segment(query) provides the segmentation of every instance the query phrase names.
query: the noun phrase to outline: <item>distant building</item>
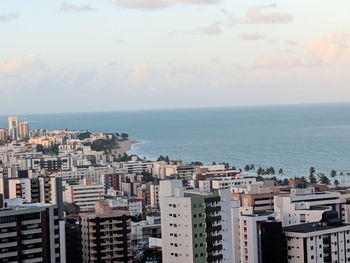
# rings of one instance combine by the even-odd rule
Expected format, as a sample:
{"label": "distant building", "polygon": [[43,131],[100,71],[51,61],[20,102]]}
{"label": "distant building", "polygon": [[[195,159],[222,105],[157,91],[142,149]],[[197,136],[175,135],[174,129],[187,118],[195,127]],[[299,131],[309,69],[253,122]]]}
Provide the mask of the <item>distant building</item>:
{"label": "distant building", "polygon": [[8,127],[9,135],[12,140],[16,140],[20,138],[19,129],[19,121],[17,117],[13,116],[9,116],[8,119]]}
{"label": "distant building", "polygon": [[6,142],[8,140],[9,134],[7,129],[2,129],[1,127],[0,132],[0,142]]}
{"label": "distant building", "polygon": [[29,128],[28,122],[19,122],[19,138],[22,139],[28,139],[30,137]]}
{"label": "distant building", "polygon": [[111,262],[120,262],[127,263],[132,262],[131,253],[131,235],[130,220],[127,211],[117,210],[112,210],[107,201],[101,201],[95,203],[95,213],[85,213],[81,214],[82,235],[83,239],[82,240],[83,262],[86,263]]}

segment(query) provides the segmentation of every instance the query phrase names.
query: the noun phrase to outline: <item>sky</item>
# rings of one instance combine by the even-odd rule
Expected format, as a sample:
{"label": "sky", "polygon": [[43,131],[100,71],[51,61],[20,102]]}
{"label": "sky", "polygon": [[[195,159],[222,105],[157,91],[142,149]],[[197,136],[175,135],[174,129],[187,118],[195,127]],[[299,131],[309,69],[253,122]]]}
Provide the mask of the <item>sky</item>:
{"label": "sky", "polygon": [[273,2],[256,0],[136,0],[0,0],[0,115],[9,114],[124,110],[201,107],[338,102],[350,102],[350,0],[331,1],[327,0],[282,0]]}

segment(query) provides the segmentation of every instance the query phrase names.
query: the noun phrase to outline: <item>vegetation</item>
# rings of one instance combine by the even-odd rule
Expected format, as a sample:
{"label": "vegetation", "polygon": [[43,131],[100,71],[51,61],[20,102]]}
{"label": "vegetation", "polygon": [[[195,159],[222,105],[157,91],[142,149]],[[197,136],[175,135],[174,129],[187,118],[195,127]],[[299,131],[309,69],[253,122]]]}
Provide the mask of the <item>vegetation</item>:
{"label": "vegetation", "polygon": [[83,140],[91,137],[91,133],[89,132],[84,132],[79,134],[78,135],[78,139]]}
{"label": "vegetation", "polygon": [[91,149],[95,151],[103,151],[106,153],[110,152],[113,150],[118,148],[118,144],[115,137],[111,139],[98,139],[94,141],[93,142],[91,145]]}
{"label": "vegetation", "polygon": [[63,204],[63,208],[64,212],[66,212],[67,215],[72,214],[77,214],[81,211],[80,210],[79,206],[73,203],[68,203],[64,202]]}
{"label": "vegetation", "polygon": [[330,181],[328,177],[324,174],[320,174],[318,175],[319,179],[319,181],[322,185],[323,184],[329,185],[330,183]]}
{"label": "vegetation", "polygon": [[122,139],[123,140],[128,140],[129,136],[127,133],[121,133],[120,136]]}
{"label": "vegetation", "polygon": [[142,263],[149,262],[155,262],[162,263],[162,251],[158,249],[150,248],[145,248],[143,252],[143,256],[141,260]]}
{"label": "vegetation", "polygon": [[36,147],[36,152],[42,152],[43,154],[50,155],[58,155],[59,153],[59,145],[54,145],[50,147],[46,148],[42,145],[41,144],[37,144]]}
{"label": "vegetation", "polygon": [[310,174],[309,176],[309,180],[310,184],[316,184],[317,183],[317,179],[314,174]]}
{"label": "vegetation", "polygon": [[142,172],[143,178],[143,182],[153,182],[154,180],[154,178],[151,173],[147,172]]}
{"label": "vegetation", "polygon": [[191,162],[191,165],[197,166],[201,166],[204,164],[202,162],[198,161],[195,161]]}
{"label": "vegetation", "polygon": [[158,161],[165,161],[168,165],[170,162],[169,157],[167,156],[163,157],[165,156],[160,155],[157,160]]}

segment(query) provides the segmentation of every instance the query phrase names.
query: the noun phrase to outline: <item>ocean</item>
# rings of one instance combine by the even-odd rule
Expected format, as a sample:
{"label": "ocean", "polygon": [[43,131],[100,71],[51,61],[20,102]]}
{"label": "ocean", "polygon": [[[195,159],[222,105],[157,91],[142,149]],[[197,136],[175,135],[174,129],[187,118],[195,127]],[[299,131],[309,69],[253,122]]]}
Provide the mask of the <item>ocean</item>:
{"label": "ocean", "polygon": [[[236,168],[243,167],[247,164],[253,164],[265,168],[273,166],[277,170],[282,167],[286,176],[308,176],[308,171],[311,166],[315,167],[317,172],[322,172],[328,175],[333,168],[338,172],[350,172],[350,103],[328,104],[242,107],[156,110],[103,112],[58,114],[41,114],[19,115],[20,119],[29,122],[31,129],[40,128],[51,129],[72,129],[87,130],[95,132],[127,132],[131,139],[139,141],[130,152],[149,159],[155,159],[161,155],[167,155],[172,159],[180,159],[187,162],[198,161],[208,164],[214,162],[227,162]],[[7,127],[7,116],[0,116],[0,127]]]}

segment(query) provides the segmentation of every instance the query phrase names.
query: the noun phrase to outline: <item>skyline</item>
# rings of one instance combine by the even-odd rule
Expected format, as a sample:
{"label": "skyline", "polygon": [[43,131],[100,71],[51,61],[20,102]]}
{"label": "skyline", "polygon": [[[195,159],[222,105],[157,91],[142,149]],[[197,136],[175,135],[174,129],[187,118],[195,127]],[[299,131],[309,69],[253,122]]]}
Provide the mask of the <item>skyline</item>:
{"label": "skyline", "polygon": [[5,99],[0,106],[1,115],[42,112],[53,113],[179,108],[216,107],[345,102],[350,101],[350,91],[347,85],[350,81],[346,68],[350,63],[350,29],[344,21],[349,21],[347,13],[350,3],[344,0],[334,4],[324,1],[309,1],[307,6],[299,0],[288,3],[284,1],[251,1],[247,3],[235,3],[223,0],[191,0],[113,1],[105,0],[97,2],[91,0],[38,2],[30,3],[18,0],[2,2],[0,12],[0,31],[5,37],[2,41],[2,50],[0,58],[0,96]]}

